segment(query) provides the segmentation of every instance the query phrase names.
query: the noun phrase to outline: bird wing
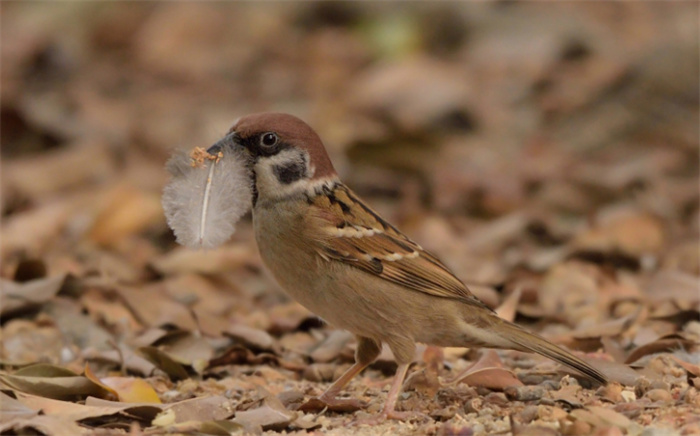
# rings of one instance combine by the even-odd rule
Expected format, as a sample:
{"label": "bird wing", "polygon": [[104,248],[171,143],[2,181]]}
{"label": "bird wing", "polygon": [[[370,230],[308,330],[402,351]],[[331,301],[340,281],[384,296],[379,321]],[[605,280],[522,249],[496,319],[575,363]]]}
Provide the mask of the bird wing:
{"label": "bird wing", "polygon": [[363,270],[378,277],[409,289],[438,297],[455,299],[484,308],[488,308],[470,292],[464,284],[439,260],[410,239],[386,221],[354,195],[352,191],[339,183],[333,187],[325,188],[323,193],[309,198],[311,209],[306,218],[307,240],[312,240],[319,255],[326,260],[335,260]]}

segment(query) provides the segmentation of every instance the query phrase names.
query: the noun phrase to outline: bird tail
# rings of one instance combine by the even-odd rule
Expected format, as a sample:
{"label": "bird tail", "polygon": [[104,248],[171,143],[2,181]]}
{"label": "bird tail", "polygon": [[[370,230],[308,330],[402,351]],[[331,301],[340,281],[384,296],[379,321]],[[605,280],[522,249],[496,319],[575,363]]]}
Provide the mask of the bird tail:
{"label": "bird tail", "polygon": [[571,368],[577,371],[593,380],[605,385],[608,381],[605,375],[595,368],[569,352],[537,335],[526,331],[520,327],[510,322],[499,318],[498,321],[498,326],[496,330],[506,341],[510,342],[510,347],[519,351],[533,352],[542,355]]}

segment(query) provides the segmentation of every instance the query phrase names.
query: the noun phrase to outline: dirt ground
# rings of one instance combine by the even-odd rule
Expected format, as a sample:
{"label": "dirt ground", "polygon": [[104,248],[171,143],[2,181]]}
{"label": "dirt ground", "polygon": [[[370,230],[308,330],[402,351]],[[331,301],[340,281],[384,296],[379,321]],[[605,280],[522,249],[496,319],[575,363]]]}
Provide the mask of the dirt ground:
{"label": "dirt ground", "polygon": [[[0,2],[1,86],[1,264],[0,434],[51,435],[259,434],[378,435],[700,435],[700,248],[699,119],[700,35],[697,2],[388,3]],[[210,146],[243,114],[272,110],[292,113],[307,121],[321,136],[342,179],[385,217],[445,262],[484,302],[502,315],[569,349],[602,370],[612,382],[603,388],[542,357],[507,350],[419,347],[397,409],[420,413],[414,420],[366,424],[382,407],[396,366],[389,350],[350,384],[344,395],[367,403],[361,410],[334,411],[316,407],[310,400],[353,363],[355,340],[349,333],[332,329],[287,297],[264,269],[255,244],[249,215],[239,222],[232,239],[219,248],[200,252],[179,246],[165,221],[160,197],[168,178],[164,165],[174,151]]]}

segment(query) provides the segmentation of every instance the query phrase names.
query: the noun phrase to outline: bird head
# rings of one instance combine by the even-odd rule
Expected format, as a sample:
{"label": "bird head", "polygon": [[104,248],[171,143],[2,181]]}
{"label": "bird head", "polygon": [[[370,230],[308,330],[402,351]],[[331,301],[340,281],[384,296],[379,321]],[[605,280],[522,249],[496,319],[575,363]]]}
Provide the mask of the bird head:
{"label": "bird head", "polygon": [[312,128],[299,118],[284,113],[259,113],[243,117],[235,122],[225,139],[232,140],[235,146],[242,147],[246,150],[254,179],[254,186],[258,197],[265,200],[273,200],[296,194],[307,190],[311,187],[336,178],[337,174],[320,138]]}

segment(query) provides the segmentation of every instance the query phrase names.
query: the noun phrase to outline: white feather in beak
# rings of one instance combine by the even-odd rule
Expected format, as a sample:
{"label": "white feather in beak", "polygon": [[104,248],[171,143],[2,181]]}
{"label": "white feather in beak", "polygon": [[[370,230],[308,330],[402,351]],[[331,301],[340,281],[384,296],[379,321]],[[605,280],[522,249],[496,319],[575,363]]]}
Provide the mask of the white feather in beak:
{"label": "white feather in beak", "polygon": [[206,150],[198,147],[188,154],[181,152],[176,154],[167,162],[166,167],[173,178],[164,189],[162,203],[168,224],[174,232],[178,243],[193,248],[213,248],[227,241],[235,231],[236,222],[252,208],[252,175],[246,163],[247,158],[242,148],[233,146],[227,141],[222,141]]}

